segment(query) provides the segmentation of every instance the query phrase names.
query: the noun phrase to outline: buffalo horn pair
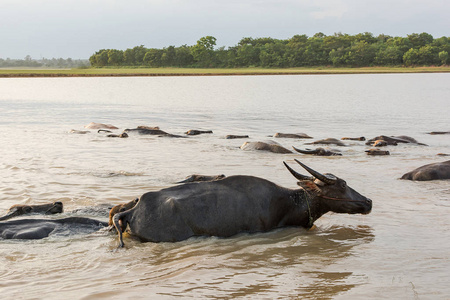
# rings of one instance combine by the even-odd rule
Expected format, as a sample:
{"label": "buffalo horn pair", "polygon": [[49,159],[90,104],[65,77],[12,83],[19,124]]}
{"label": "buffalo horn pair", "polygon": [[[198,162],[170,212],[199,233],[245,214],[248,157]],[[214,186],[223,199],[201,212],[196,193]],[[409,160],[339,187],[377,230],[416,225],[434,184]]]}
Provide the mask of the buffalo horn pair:
{"label": "buffalo horn pair", "polygon": [[304,169],[310,173],[314,177],[303,175],[297,172],[290,167],[284,162],[283,163],[293,176],[299,180],[309,180],[313,182],[314,178],[318,179],[326,184],[330,185],[334,184],[336,180],[335,178],[331,178],[316,171],[305,165],[296,159],[294,159],[297,163],[301,165]]}

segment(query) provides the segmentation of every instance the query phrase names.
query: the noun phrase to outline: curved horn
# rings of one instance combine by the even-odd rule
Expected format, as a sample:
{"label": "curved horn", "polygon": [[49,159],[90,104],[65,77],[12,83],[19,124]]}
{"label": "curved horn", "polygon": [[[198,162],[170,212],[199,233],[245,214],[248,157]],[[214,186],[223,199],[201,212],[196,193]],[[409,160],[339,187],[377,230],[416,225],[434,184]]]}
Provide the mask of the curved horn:
{"label": "curved horn", "polygon": [[298,152],[304,154],[316,154],[317,152],[317,150],[302,150],[297,148],[293,146],[292,147],[293,149]]}
{"label": "curved horn", "polygon": [[301,180],[314,180],[314,178],[310,176],[306,176],[301,174],[297,172],[287,165],[287,163],[283,161],[283,163],[289,171],[296,179]]}
{"label": "curved horn", "polygon": [[336,180],[337,179],[328,177],[312,169],[302,163],[296,159],[293,159],[299,164],[312,175],[316,178],[325,183],[329,185],[335,184]]}

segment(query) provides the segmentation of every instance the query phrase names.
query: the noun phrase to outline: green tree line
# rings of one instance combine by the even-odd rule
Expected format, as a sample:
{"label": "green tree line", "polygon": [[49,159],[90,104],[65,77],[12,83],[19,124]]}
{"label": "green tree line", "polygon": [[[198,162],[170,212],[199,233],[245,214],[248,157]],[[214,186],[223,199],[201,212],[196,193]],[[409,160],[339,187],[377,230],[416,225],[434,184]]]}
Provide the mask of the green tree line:
{"label": "green tree line", "polygon": [[92,67],[118,66],[169,67],[233,68],[238,67],[255,67],[278,68],[330,66],[341,67],[394,66],[418,66],[445,65],[449,63],[450,37],[433,38],[429,33],[415,33],[402,37],[394,37],[383,34],[376,36],[368,32],[352,35],[338,33],[328,36],[322,33],[317,33],[311,37],[304,35],[297,35],[285,40],[269,38],[254,38],[248,37],[241,39],[237,45],[228,48],[222,47],[216,48],[216,37],[206,36],[199,39],[196,44],[191,46],[185,45],[179,47],[171,46],[161,49],[144,47],[143,45],[124,50],[110,49],[102,49],[93,54],[89,59]]}

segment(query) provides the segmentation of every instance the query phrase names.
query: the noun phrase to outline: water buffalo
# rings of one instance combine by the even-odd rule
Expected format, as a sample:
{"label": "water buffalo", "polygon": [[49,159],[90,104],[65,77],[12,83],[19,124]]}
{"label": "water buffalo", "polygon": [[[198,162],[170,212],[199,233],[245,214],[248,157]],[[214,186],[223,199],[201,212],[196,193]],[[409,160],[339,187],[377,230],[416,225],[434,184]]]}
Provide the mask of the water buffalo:
{"label": "water buffalo", "polygon": [[440,180],[445,179],[450,179],[450,160],[442,162],[428,164],[415,169],[412,171],[404,174],[401,178],[402,179],[418,181]]}
{"label": "water buffalo", "polygon": [[386,151],[378,149],[371,149],[364,151],[368,154],[366,155],[379,156],[386,155],[390,155],[390,152],[388,151]]}
{"label": "water buffalo", "polygon": [[28,214],[54,214],[63,212],[63,203],[58,201],[51,203],[47,204],[35,205],[15,205],[11,206],[6,215],[1,217],[0,216],[0,221],[7,220],[11,218]]}
{"label": "water buffalo", "polygon": [[69,217],[61,219],[23,219],[0,222],[0,237],[4,239],[41,239],[47,237],[51,234],[64,234],[62,235],[83,233],[85,234],[94,232],[108,225],[106,222],[104,222],[88,218],[76,217]]}
{"label": "water buffalo", "polygon": [[278,228],[290,226],[312,227],[314,221],[324,214],[330,211],[338,213],[357,213],[368,214],[372,208],[372,201],[349,187],[344,180],[330,174],[322,174],[295,160],[313,176],[306,176],[298,173],[284,163],[287,168],[298,180],[299,189],[288,189],[261,178],[250,176],[231,176],[217,181],[193,183],[188,183],[164,189],[143,194],[136,205],[132,209],[116,214],[112,220],[119,235],[120,247],[124,246],[122,234],[128,226],[130,233],[144,241],[159,242],[175,242],[184,240],[194,236],[206,236],[229,237],[242,232],[252,233],[269,231]]}
{"label": "water buffalo", "polygon": [[304,154],[314,155],[319,156],[342,156],[342,154],[340,153],[324,149],[325,148],[319,148],[321,147],[311,150],[302,150],[297,148],[293,146],[293,149],[298,152]]}
{"label": "water buffalo", "polygon": [[202,175],[194,174],[189,176],[184,180],[177,182],[178,183],[198,182],[211,181],[218,180],[222,179],[226,177],[224,174],[216,175]]}
{"label": "water buffalo", "polygon": [[141,125],[137,126],[138,129],[142,129],[153,130],[158,130],[161,128],[158,126],[152,126]]}
{"label": "water buffalo", "polygon": [[365,137],[359,137],[355,138],[349,137],[344,137],[340,139],[343,140],[349,140],[360,141],[364,141],[366,140]]}
{"label": "water buffalo", "polygon": [[390,145],[395,145],[396,147],[397,143],[398,142],[392,141],[392,142],[388,144],[388,142],[384,140],[376,140],[372,142],[369,143],[371,144],[365,144],[375,147],[382,147]]}
{"label": "water buffalo", "polygon": [[247,135],[228,135],[224,138],[229,139],[236,139],[249,138],[249,136]]}
{"label": "water buffalo", "polygon": [[240,148],[240,149],[248,151],[248,150],[252,150],[267,151],[275,153],[291,153],[293,152],[285,148],[279,144],[273,141],[269,141],[265,142],[257,141],[259,142],[245,142]]}
{"label": "water buffalo", "polygon": [[382,140],[387,142],[388,145],[396,145],[400,143],[409,143],[414,144],[428,146],[425,144],[417,142],[418,141],[413,138],[408,136],[388,136],[382,135],[371,139],[366,142],[366,145],[372,145],[374,141],[378,140]]}
{"label": "water buffalo", "polygon": [[343,146],[347,146],[344,143],[337,139],[333,138],[328,138],[324,139],[308,143],[304,143],[309,145],[313,144],[317,144],[332,145]]}
{"label": "water buffalo", "polygon": [[[117,205],[111,208],[109,212],[109,223],[108,221],[109,226],[113,225],[113,221],[112,221],[115,214],[128,210],[134,207],[138,201],[138,198],[134,200],[127,203]],[[176,183],[200,182],[219,180],[225,178],[226,176],[222,174],[220,175],[211,176],[205,175],[199,175],[196,174],[189,176],[184,180]]]}
{"label": "water buffalo", "polygon": [[153,127],[155,128],[144,126],[139,126],[136,128],[130,129],[126,129],[123,131],[128,133],[135,132],[136,132],[142,135],[153,135],[169,137],[177,137],[175,138],[183,137],[183,136],[171,134],[159,129],[159,127]]}
{"label": "water buffalo", "polygon": [[122,133],[118,135],[116,134],[111,134],[107,135],[107,137],[116,138],[128,138],[128,134],[125,132]]}
{"label": "water buffalo", "polygon": [[450,134],[450,131],[432,131],[434,132],[430,132],[427,134],[434,135],[439,135]]}
{"label": "water buffalo", "polygon": [[210,130],[188,130],[188,131],[184,133],[187,135],[194,135],[206,134],[210,134],[214,133]]}
{"label": "water buffalo", "polygon": [[159,129],[159,127],[154,128],[139,126],[136,128],[132,128],[130,129],[128,128],[123,131],[128,133],[132,132],[136,132],[143,135],[169,135],[169,133]]}
{"label": "water buffalo", "polygon": [[312,137],[304,133],[291,134],[287,133],[275,133],[273,136],[273,137],[278,138],[286,138],[303,139],[311,139]]}
{"label": "water buffalo", "polygon": [[90,129],[117,129],[119,128],[110,124],[108,124],[98,123],[92,122],[87,125],[84,126],[85,128]]}

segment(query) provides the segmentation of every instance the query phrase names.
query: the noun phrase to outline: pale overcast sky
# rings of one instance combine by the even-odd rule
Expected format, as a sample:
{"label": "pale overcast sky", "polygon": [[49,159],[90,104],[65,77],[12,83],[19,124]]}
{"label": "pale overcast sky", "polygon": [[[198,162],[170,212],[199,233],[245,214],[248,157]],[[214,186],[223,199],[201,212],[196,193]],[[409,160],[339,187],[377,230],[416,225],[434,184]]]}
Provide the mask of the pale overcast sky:
{"label": "pale overcast sky", "polygon": [[170,45],[179,46],[184,44],[193,45],[199,38],[209,35],[216,37],[218,46],[235,46],[242,37],[270,37],[280,39],[286,39],[298,34],[305,34],[311,36],[318,32],[331,35],[337,32],[347,33],[352,35],[363,32],[406,37],[407,34],[427,32],[435,38],[443,36],[450,36],[450,0],[0,0],[0,58],[24,58],[27,54],[35,58],[87,58],[99,49],[125,49],[140,45],[150,48],[162,48]]}

